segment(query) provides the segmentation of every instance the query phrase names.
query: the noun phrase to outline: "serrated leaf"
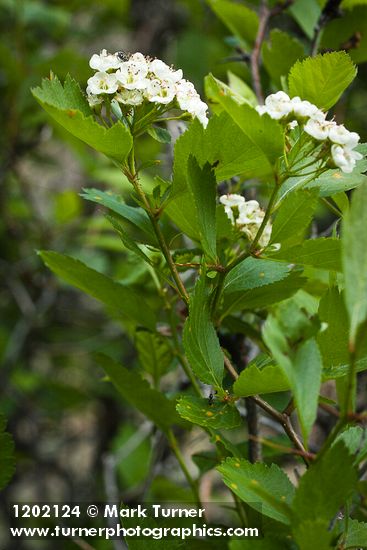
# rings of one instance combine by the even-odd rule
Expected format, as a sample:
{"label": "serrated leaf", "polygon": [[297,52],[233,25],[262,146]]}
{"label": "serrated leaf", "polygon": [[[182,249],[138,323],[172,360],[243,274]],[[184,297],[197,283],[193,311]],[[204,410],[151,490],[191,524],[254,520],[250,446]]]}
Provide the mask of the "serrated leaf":
{"label": "serrated leaf", "polygon": [[221,314],[221,318],[234,311],[249,310],[268,308],[272,305],[292,297],[296,292],[306,284],[307,278],[300,276],[299,272],[291,271],[289,275],[282,280],[260,287],[225,295],[224,296],[223,304]]}
{"label": "serrated leaf", "polygon": [[301,522],[294,530],[295,541],[297,542],[299,550],[316,550],[330,550],[336,547],[332,543],[332,534],[329,530],[329,522],[324,520],[319,519],[314,521],[308,520]]}
{"label": "serrated leaf", "polygon": [[224,292],[228,294],[235,292],[241,292],[252,289],[262,287],[281,280],[288,276],[293,268],[280,262],[276,262],[250,257],[248,257],[231,270],[225,279],[224,286]]}
{"label": "serrated leaf", "polygon": [[367,185],[363,185],[356,190],[353,195],[350,209],[346,214],[343,220],[342,229],[342,259],[345,282],[345,300],[350,322],[350,340],[353,346],[356,340],[358,329],[367,319],[367,235],[366,231],[367,221]]}
{"label": "serrated leaf", "polygon": [[265,68],[273,81],[277,86],[281,86],[281,77],[287,75],[291,68],[298,59],[304,57],[305,53],[303,45],[297,40],[285,32],[278,29],[273,29],[270,33],[270,40],[263,43],[262,50],[262,56]]}
{"label": "serrated leaf", "polygon": [[13,475],[15,471],[15,467],[14,444],[12,436],[5,430],[6,426],[6,420],[4,416],[0,414],[0,490],[2,490],[9,482]]}
{"label": "serrated leaf", "polygon": [[196,211],[200,240],[205,254],[209,261],[216,262],[216,181],[210,164],[208,162],[201,168],[194,156],[190,155],[188,162],[187,174],[188,176],[187,180],[189,189],[192,197],[192,203]]}
{"label": "serrated leaf", "polygon": [[229,86],[231,90],[238,94],[241,98],[255,107],[258,105],[258,102],[255,94],[249,85],[243,80],[231,71],[227,72]]}
{"label": "serrated leaf", "polygon": [[245,459],[229,458],[217,468],[220,473],[225,484],[242,500],[250,506],[264,515],[286,524],[290,524],[291,512],[290,506],[294,495],[294,488],[286,474],[277,466],[273,463],[270,467],[262,463],[258,463],[252,464]]}
{"label": "serrated leaf", "polygon": [[171,136],[169,132],[165,129],[161,127],[154,125],[152,125],[148,127],[147,132],[152,138],[161,143],[170,143],[171,141]]}
{"label": "serrated leaf", "polygon": [[217,181],[221,181],[239,175],[247,178],[258,177],[266,177],[271,169],[268,162],[261,162],[262,154],[259,149],[245,134],[236,123],[225,111],[218,116],[210,117],[209,123],[206,129],[197,121],[193,121],[185,132],[177,141],[175,145],[173,182],[170,197],[166,206],[165,211],[176,225],[191,238],[199,241],[199,222],[196,212],[192,207],[192,201],[187,182],[187,168],[189,156],[194,155],[199,164],[204,165],[207,161],[212,165]]}
{"label": "serrated leaf", "polygon": [[[354,458],[349,452],[342,442],[338,442],[326,452],[324,456],[316,462],[312,464],[305,474],[302,476],[293,501],[294,524],[301,523],[307,520],[317,521],[322,520],[331,521],[340,508],[347,500],[353,492],[357,481],[357,475],[354,465]],[[338,480],[337,484],[334,480]]]}
{"label": "serrated leaf", "polygon": [[271,393],[285,391],[289,389],[289,383],[282,369],[277,365],[268,365],[261,369],[259,369],[255,362],[249,364],[240,374],[233,386],[234,395],[241,397],[245,397],[260,394]]}
{"label": "serrated leaf", "polygon": [[293,246],[289,248],[283,249],[271,255],[271,258],[277,260],[281,260],[307,266],[334,271],[342,271],[341,260],[341,243],[340,239],[334,238],[318,238],[316,239],[310,239],[305,241],[300,245]]}
{"label": "serrated leaf", "polygon": [[220,347],[219,340],[210,317],[210,305],[209,301],[210,291],[207,285],[205,272],[199,278],[196,283],[194,292],[190,298],[189,312],[189,316],[185,323],[184,329],[183,340],[185,351],[194,372],[202,382],[212,385],[216,388],[221,388],[222,384],[224,365],[223,354]]}
{"label": "serrated leaf", "polygon": [[343,544],[342,548],[346,550],[351,548],[358,549],[367,548],[367,523],[352,519],[348,517],[348,526],[346,536],[342,536]]}
{"label": "serrated leaf", "polygon": [[105,304],[111,311],[120,316],[126,317],[137,324],[153,330],[155,329],[156,320],[154,313],[141,297],[136,294],[132,289],[115,281],[103,274],[89,267],[80,261],[69,256],[50,251],[40,251],[39,254],[46,266],[65,281]]}
{"label": "serrated leaf", "polygon": [[260,116],[254,108],[247,104],[238,104],[227,92],[222,82],[216,79],[212,75],[208,75],[205,80],[207,86],[209,86],[213,96],[234,121],[241,129],[253,145],[254,149],[253,155],[257,157],[257,162],[264,165],[270,175],[273,171],[273,166],[275,162],[283,153],[284,139],[283,129],[278,122],[272,119],[267,115]]}
{"label": "serrated leaf", "polygon": [[300,189],[288,194],[279,207],[272,229],[271,243],[281,243],[283,248],[298,244],[303,240],[306,231],[311,222],[315,210],[318,202],[318,190],[310,190]]}
{"label": "serrated leaf", "polygon": [[208,399],[190,396],[180,398],[177,404],[176,409],[182,418],[194,424],[215,429],[232,429],[239,426],[241,423],[241,417],[236,407],[232,404],[225,403],[216,398],[210,405]]}
{"label": "serrated leaf", "polygon": [[117,214],[131,223],[146,234],[150,239],[154,238],[152,226],[147,214],[142,208],[129,206],[124,203],[119,196],[108,191],[106,192],[92,188],[84,189],[80,195],[85,199],[104,206],[109,210]]}
{"label": "serrated leaf", "polygon": [[242,4],[235,3],[227,0],[208,0],[208,3],[216,14],[234,35],[246,43],[252,43],[256,37],[258,25],[258,17],[255,11]]}
{"label": "serrated leaf", "polygon": [[346,89],[356,76],[356,68],[351,59],[344,51],[340,51],[320,54],[315,57],[310,57],[301,62],[299,61],[293,66],[289,74],[289,92],[291,97],[298,96],[302,99],[307,100],[321,108],[327,110],[336,103],[345,89]]}
{"label": "serrated leaf", "polygon": [[145,330],[138,330],[135,334],[135,346],[138,353],[139,361],[144,370],[150,374],[155,382],[158,382],[161,376],[165,374],[173,359],[173,355],[172,350],[166,338],[161,335],[160,334]]}
{"label": "serrated leaf", "polygon": [[32,89],[32,94],[44,109],[62,126],[72,134],[96,150],[104,154],[120,164],[124,162],[132,146],[132,137],[126,126],[119,121],[108,129],[97,123],[87,102],[81,91],[77,82],[68,75],[63,87],[57,77],[42,80],[42,86]]}
{"label": "serrated leaf", "polygon": [[[304,175],[289,178],[281,185],[279,196],[279,201],[284,199],[285,196],[294,191],[301,188],[313,190],[318,189],[320,197],[326,197],[358,187],[367,181],[367,177],[363,175],[367,168],[367,160],[364,158],[356,162],[356,165],[352,173],[347,174],[338,169],[334,169],[328,170],[323,174],[317,178]],[[365,157],[367,153],[367,144],[361,143],[355,149]]]}
{"label": "serrated leaf", "polygon": [[[275,314],[269,316],[264,326],[263,333],[264,340],[284,374],[293,393],[303,436],[306,443],[316,417],[322,370],[322,359],[315,338],[310,338],[314,330],[312,323],[300,308],[298,312],[295,305],[284,303],[284,307],[279,306]],[[297,343],[301,337],[304,341],[296,346],[292,341]]]}
{"label": "serrated leaf", "polygon": [[175,403],[166,398],[163,393],[153,389],[149,386],[148,382],[141,377],[136,371],[130,370],[124,367],[110,358],[102,354],[97,354],[96,359],[108,376],[115,387],[125,400],[135,407],[157,425],[162,431],[166,431],[174,424],[181,423],[180,418],[175,409]]}
{"label": "serrated leaf", "polygon": [[367,441],[366,432],[362,428],[358,426],[353,426],[355,427],[350,427],[345,430],[340,434],[339,434],[334,443],[334,445],[338,443],[338,441],[342,441],[348,450],[350,454],[354,456],[354,464],[357,465],[361,462],[366,459],[367,455]]}

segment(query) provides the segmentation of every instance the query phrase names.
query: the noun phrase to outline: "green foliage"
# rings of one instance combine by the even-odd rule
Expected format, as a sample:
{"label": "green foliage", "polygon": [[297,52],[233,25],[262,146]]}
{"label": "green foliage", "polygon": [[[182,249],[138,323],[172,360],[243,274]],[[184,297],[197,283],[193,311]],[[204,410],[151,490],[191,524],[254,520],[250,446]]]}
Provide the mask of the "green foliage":
{"label": "green foliage", "polygon": [[336,103],[345,89],[346,89],[356,76],[356,69],[349,56],[344,52],[333,52],[321,55],[298,62],[293,66],[289,74],[289,91],[291,96],[298,96],[311,102],[323,109],[327,110]]}
{"label": "green foliage", "polygon": [[343,268],[345,280],[345,295],[346,305],[350,321],[350,341],[355,344],[358,330],[367,319],[367,253],[366,230],[367,189],[367,185],[363,185],[354,192],[350,210],[346,215],[343,222],[342,231],[342,254]]}
{"label": "green foliage", "polygon": [[167,431],[174,423],[180,423],[180,419],[177,414],[175,408],[175,403],[166,398],[164,394],[151,388],[146,380],[143,379],[138,373],[128,369],[104,355],[98,354],[96,358],[98,362],[104,370],[115,387],[124,399],[150,419],[163,431]]}
{"label": "green foliage", "polygon": [[318,200],[318,190],[299,189],[287,195],[280,205],[273,225],[271,239],[271,243],[281,243],[283,249],[301,243],[305,236],[306,231],[311,222]]}
{"label": "green foliage", "polygon": [[281,247],[280,251],[272,255],[272,259],[283,260],[297,264],[333,271],[341,271],[341,240],[334,238],[319,238],[304,241],[302,244],[283,249]]}
{"label": "green foliage", "polygon": [[258,394],[265,394],[284,391],[289,389],[289,383],[282,369],[277,365],[268,365],[260,369],[255,363],[250,364],[241,372],[239,377],[234,384],[233,388],[235,396],[245,397]]}
{"label": "green foliage", "polygon": [[241,422],[241,418],[239,412],[233,404],[228,404],[216,399],[210,404],[208,399],[188,396],[180,399],[177,405],[177,412],[186,420],[194,424],[205,427],[216,429],[231,429],[239,426]]}
{"label": "green foliage", "polygon": [[278,29],[275,29],[270,32],[270,37],[268,42],[264,42],[262,48],[262,54],[264,65],[272,80],[277,86],[281,86],[281,77],[286,76],[291,68],[297,60],[304,57],[305,53],[303,45],[297,40],[285,32]]}
{"label": "green foliage", "polygon": [[67,77],[63,86],[55,75],[48,79],[44,79],[41,86],[32,90],[34,96],[40,104],[56,121],[73,135],[86,143],[91,147],[104,154],[120,164],[124,162],[132,146],[132,137],[127,128],[120,122],[115,123],[111,128],[107,129],[95,121],[90,108],[76,81],[71,78]]}
{"label": "green foliage", "polygon": [[367,523],[361,522],[355,520],[349,519],[348,524],[345,535],[340,536],[340,541],[343,541],[343,546],[345,549],[354,548],[365,548],[367,544]]}
{"label": "green foliage", "polygon": [[[306,443],[316,417],[322,369],[322,359],[316,341],[313,336],[317,328],[304,311],[298,307],[295,302],[289,301],[278,306],[275,314],[270,315],[267,319],[263,332],[264,340],[282,370],[293,392],[304,439]],[[292,327],[288,324],[292,321]]]}
{"label": "green foliage", "polygon": [[198,220],[198,226],[201,244],[208,260],[216,262],[216,181],[210,164],[206,163],[202,169],[195,158],[196,157],[190,156],[188,162],[187,176],[188,186],[191,193],[191,201],[196,211],[196,216]]}
{"label": "green foliage", "polygon": [[241,129],[250,141],[254,149],[251,155],[256,158],[260,170],[266,170],[270,173],[273,173],[273,165],[283,151],[284,138],[281,126],[277,122],[266,115],[260,116],[254,108],[246,104],[239,104],[234,100],[220,81],[209,75],[206,79],[206,85],[210,88],[212,95],[233,120]]}
{"label": "green foliage", "polygon": [[332,534],[329,530],[329,525],[327,521],[320,519],[314,520],[306,520],[301,522],[297,527],[294,534],[299,550],[313,550],[316,548],[319,550],[329,550],[334,547],[331,546],[332,538]]}
{"label": "green foliage", "polygon": [[155,314],[151,309],[132,289],[117,282],[89,267],[80,261],[69,256],[50,251],[41,251],[39,254],[45,264],[57,275],[68,283],[85,292],[106,305],[116,315],[127,318],[136,324],[151,329],[155,329]]}
{"label": "green foliage", "polygon": [[286,474],[277,466],[273,463],[270,467],[260,463],[253,464],[243,459],[229,458],[217,468],[221,475],[225,484],[238,496],[251,507],[265,515],[278,521],[286,524],[290,524],[291,512],[290,505],[294,495],[294,488]]}
{"label": "green foliage", "polygon": [[6,425],[6,420],[4,416],[0,414],[0,491],[8,484],[14,473],[15,469],[14,443],[11,435],[5,431]]}
{"label": "green foliage", "polygon": [[208,0],[209,4],[218,17],[219,17],[232,33],[245,43],[252,43],[256,37],[258,25],[258,17],[255,11],[242,4],[239,4],[229,0]]}
{"label": "green foliage", "polygon": [[223,354],[220,347],[219,341],[210,317],[210,307],[209,296],[211,295],[204,272],[197,281],[194,292],[190,299],[189,316],[186,321],[184,329],[183,341],[186,354],[194,372],[202,382],[212,385],[216,388],[221,389],[224,367]]}
{"label": "green foliage", "polygon": [[[352,494],[355,488],[357,476],[354,466],[354,458],[350,453],[343,443],[338,443],[331,448],[321,459],[312,465],[302,477],[301,479],[293,501],[294,524],[302,524],[305,520],[316,521],[321,520],[330,521],[338,511],[340,507]],[[338,483],[334,482],[338,479]]]}
{"label": "green foliage", "polygon": [[139,361],[144,370],[151,375],[155,383],[157,384],[162,376],[166,373],[173,360],[172,348],[170,347],[168,339],[157,333],[142,329],[136,331],[135,336],[135,345],[138,353]]}

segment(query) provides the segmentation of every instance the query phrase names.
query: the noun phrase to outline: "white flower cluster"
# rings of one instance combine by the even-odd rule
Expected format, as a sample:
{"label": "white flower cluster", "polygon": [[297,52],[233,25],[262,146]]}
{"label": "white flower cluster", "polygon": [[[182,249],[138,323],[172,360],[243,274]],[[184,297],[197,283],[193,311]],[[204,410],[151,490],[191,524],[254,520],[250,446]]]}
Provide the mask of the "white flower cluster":
{"label": "white flower cluster", "polygon": [[[243,196],[236,194],[228,194],[220,196],[219,200],[222,205],[223,203],[226,214],[234,225],[238,226],[241,231],[245,233],[249,240],[253,241],[264,219],[265,213],[260,207],[259,203],[255,200],[246,201]],[[265,227],[263,232],[259,240],[259,245],[264,248],[269,243],[271,235],[272,227],[270,222],[268,222]]]}
{"label": "white flower cluster", "polygon": [[174,70],[159,59],[149,59],[139,52],[123,58],[119,53],[109,54],[105,49],[99,54],[94,54],[90,60],[90,67],[97,72],[88,80],[87,93],[89,104],[93,107],[103,102],[103,97],[107,94],[122,104],[130,106],[139,106],[145,101],[167,106],[176,100],[180,109],[188,112],[195,117],[206,127],[208,122],[207,113],[208,106],[202,101],[193,84],[183,78],[182,69]]}
{"label": "white flower cluster", "polygon": [[265,112],[272,118],[278,120],[283,120],[289,124],[290,128],[294,128],[299,123],[303,124],[304,131],[318,141],[324,141],[328,140],[331,146],[331,156],[334,164],[346,173],[351,173],[355,167],[356,161],[364,158],[360,153],[354,150],[359,141],[360,137],[356,132],[351,132],[346,129],[344,125],[339,125],[334,121],[330,120],[326,120],[326,114],[310,102],[296,97],[290,98],[283,90],[268,96],[265,101],[265,105],[257,106],[256,109],[262,116]]}

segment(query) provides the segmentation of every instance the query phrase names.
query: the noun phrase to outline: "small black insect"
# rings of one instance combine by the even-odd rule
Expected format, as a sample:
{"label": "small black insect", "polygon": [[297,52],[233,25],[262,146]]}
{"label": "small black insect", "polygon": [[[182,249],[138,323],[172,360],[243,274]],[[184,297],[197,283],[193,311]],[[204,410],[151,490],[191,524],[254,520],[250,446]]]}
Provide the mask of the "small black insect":
{"label": "small black insect", "polygon": [[122,61],[127,61],[129,59],[130,55],[126,52],[122,50],[117,52],[116,51],[116,56]]}
{"label": "small black insect", "polygon": [[214,402],[215,394],[216,396],[217,392],[216,390],[213,394],[212,392],[209,394],[208,401],[209,406],[212,406]]}

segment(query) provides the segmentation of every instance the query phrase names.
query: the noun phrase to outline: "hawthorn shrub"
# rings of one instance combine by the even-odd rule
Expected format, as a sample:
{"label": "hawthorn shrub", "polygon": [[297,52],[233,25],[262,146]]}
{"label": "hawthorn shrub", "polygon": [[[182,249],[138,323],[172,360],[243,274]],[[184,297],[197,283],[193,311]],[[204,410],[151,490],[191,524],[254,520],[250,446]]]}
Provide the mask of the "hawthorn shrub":
{"label": "hawthorn shrub", "polygon": [[[63,83],[53,74],[31,93],[55,121],[98,152],[112,160],[132,189],[128,200],[110,191],[83,189],[83,198],[101,205],[124,250],[150,275],[150,284],[122,284],[74,258],[54,251],[40,250],[40,258],[58,277],[104,303],[113,318],[120,320],[136,346],[141,370],[130,368],[101,353],[95,357],[118,393],[163,433],[186,478],[196,505],[201,506],[201,479],[210,469],[217,469],[243,525],[260,527],[263,539],[224,540],[223,547],[238,549],[339,549],[367,547],[365,463],[367,457],[366,414],[357,407],[358,373],[367,369],[366,329],[367,315],[367,221],[366,148],[356,132],[336,122],[336,104],[357,75],[355,63],[366,60],[357,46],[342,47],[341,20],[336,19],[339,2],[327,2],[314,19],[305,17],[295,3],[261,4],[259,11],[225,0],[208,2],[232,34],[237,56],[250,64],[253,88],[231,72],[227,84],[210,75],[205,78],[207,105],[181,71],[142,54],[103,51],[90,59],[91,74],[86,91],[70,76]],[[194,476],[181,453],[178,434],[195,427],[210,442],[211,450],[192,457],[199,468]],[[141,164],[138,153],[140,140],[146,135],[174,151],[172,165],[160,171],[157,159]],[[282,30],[274,29],[266,36],[269,21],[288,9],[307,37],[301,41]],[[336,421],[323,442],[312,439],[319,408]],[[321,236],[314,232],[314,219],[321,204],[332,212],[332,223]],[[292,456],[299,464],[297,482],[289,480],[281,457]],[[284,432],[284,437],[262,437],[263,418]],[[336,387],[335,400],[321,396],[321,386],[328,380]],[[156,170],[154,187],[145,182],[144,171]],[[172,144],[171,132],[176,124],[183,134]],[[350,37],[353,8],[344,15]],[[161,541],[162,547],[173,547],[173,541]],[[264,98],[264,81],[270,93]],[[130,547],[140,548],[138,540]]]}

